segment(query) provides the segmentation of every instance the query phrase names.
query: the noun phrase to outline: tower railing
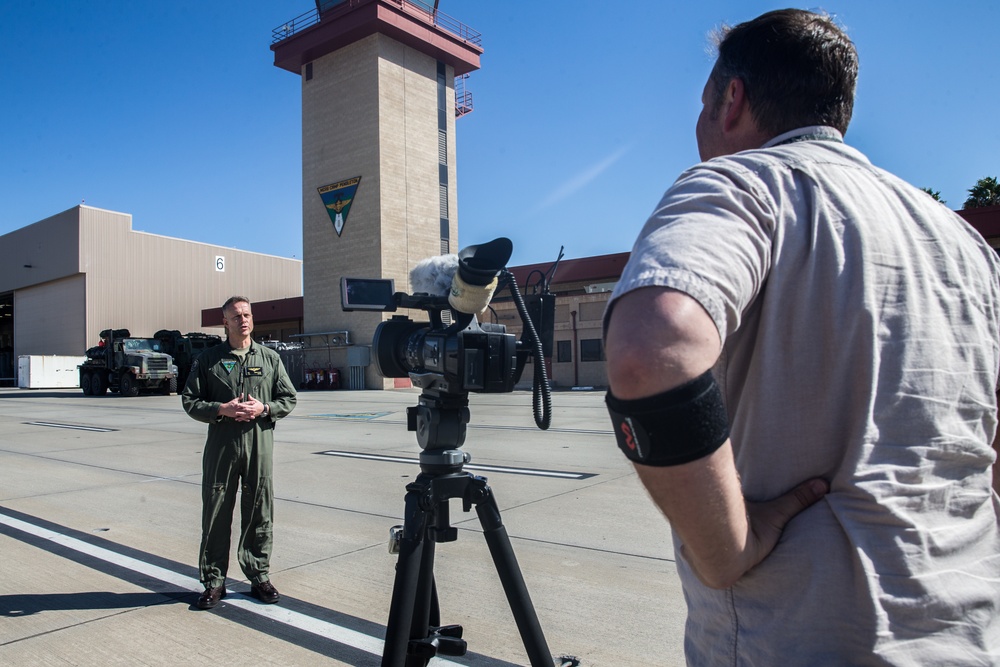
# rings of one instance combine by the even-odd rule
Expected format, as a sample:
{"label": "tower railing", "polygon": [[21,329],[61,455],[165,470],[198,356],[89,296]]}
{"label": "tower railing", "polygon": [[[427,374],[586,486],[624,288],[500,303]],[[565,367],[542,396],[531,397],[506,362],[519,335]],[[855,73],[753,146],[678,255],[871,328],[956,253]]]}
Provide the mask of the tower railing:
{"label": "tower railing", "polygon": [[421,0],[319,0],[317,7],[290,20],[272,30],[272,44],[282,41],[324,20],[346,12],[353,8],[374,2],[383,2],[396,5],[402,10],[448,32],[466,42],[481,47],[482,43],[481,33],[470,28],[459,21],[437,10]]}
{"label": "tower railing", "polygon": [[465,88],[465,80],[469,75],[465,74],[454,78],[455,106],[455,117],[457,118],[473,111],[473,100],[472,93]]}

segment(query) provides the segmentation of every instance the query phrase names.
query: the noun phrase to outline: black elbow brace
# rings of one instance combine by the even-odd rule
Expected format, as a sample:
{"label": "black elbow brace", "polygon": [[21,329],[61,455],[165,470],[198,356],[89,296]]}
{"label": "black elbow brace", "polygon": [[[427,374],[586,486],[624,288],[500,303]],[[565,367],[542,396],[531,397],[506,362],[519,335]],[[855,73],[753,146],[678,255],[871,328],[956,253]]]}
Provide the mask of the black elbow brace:
{"label": "black elbow brace", "polygon": [[683,385],[654,396],[631,400],[620,400],[607,391],[606,402],[619,447],[627,458],[637,463],[652,466],[671,466],[683,464],[705,457],[719,448],[729,437],[728,417],[720,390],[710,370]]}

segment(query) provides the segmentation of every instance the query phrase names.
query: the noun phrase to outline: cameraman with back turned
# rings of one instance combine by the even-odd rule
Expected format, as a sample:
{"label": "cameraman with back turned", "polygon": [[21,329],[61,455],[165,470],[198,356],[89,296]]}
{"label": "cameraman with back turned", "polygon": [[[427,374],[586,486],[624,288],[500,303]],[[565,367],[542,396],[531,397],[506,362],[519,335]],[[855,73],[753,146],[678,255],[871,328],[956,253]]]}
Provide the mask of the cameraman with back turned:
{"label": "cameraman with back turned", "polygon": [[997,497],[991,487],[1000,347],[1000,261],[974,229],[926,194],[876,167],[842,140],[852,113],[858,64],[854,45],[830,18],[797,9],[768,13],[723,32],[695,131],[702,162],[682,174],[664,196],[642,231],[608,308],[606,338],[610,390],[607,400],[619,445],[671,524],[688,611],[684,651],[690,665],[826,665],[1000,664],[1000,534]]}

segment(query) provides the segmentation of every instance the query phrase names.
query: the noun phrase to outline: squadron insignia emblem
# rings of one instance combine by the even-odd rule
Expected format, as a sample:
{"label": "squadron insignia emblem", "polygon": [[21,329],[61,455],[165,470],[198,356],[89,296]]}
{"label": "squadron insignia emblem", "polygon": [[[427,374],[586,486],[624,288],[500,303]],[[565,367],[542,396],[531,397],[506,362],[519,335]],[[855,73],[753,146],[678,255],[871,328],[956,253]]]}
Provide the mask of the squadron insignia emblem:
{"label": "squadron insignia emblem", "polygon": [[338,237],[342,234],[354,197],[362,177],[356,177],[318,188],[318,192],[331,219]]}

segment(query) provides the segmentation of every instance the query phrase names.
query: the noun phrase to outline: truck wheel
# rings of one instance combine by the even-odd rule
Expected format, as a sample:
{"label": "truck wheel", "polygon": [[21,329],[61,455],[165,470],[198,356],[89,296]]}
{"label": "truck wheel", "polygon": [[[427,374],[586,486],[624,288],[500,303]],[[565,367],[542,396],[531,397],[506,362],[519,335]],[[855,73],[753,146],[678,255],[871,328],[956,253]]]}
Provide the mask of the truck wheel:
{"label": "truck wheel", "polygon": [[178,378],[174,377],[169,380],[168,387],[169,387],[167,393],[169,394],[173,393],[174,394],[178,393]]}
{"label": "truck wheel", "polygon": [[93,374],[89,373],[82,373],[80,377],[80,386],[83,394],[89,396],[93,394],[92,385]]}
{"label": "truck wheel", "polygon": [[107,381],[102,373],[95,373],[92,377],[91,386],[92,394],[95,396],[101,396],[105,395],[108,388]]}
{"label": "truck wheel", "polygon": [[120,393],[122,396],[133,397],[138,396],[139,392],[139,388],[135,380],[131,374],[127,373],[122,375],[120,382]]}

